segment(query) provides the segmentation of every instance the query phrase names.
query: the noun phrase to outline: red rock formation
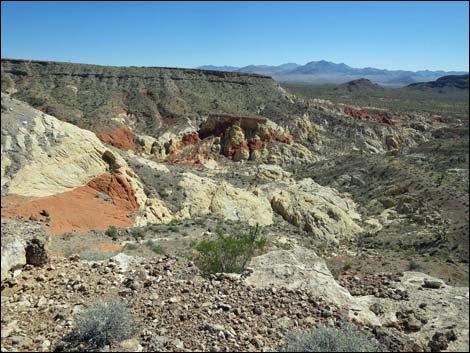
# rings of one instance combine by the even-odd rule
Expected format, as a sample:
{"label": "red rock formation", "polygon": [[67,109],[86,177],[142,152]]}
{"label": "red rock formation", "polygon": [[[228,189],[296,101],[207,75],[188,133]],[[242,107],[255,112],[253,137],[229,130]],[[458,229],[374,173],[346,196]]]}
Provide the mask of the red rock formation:
{"label": "red rock formation", "polygon": [[134,136],[131,130],[126,126],[122,126],[110,134],[104,134],[96,133],[97,137],[103,142],[111,145],[122,150],[129,150],[136,151],[135,140]]}
{"label": "red rock formation", "polygon": [[[236,160],[248,160],[253,154],[252,152],[256,151],[255,155],[262,155],[259,152],[263,150],[268,142],[292,143],[294,137],[289,134],[280,134],[266,126],[267,118],[255,117],[237,117],[226,115],[211,115],[202,125],[198,132],[192,132],[187,134],[182,137],[181,141],[175,141],[171,140],[165,144],[165,148],[167,155],[165,161],[171,163],[181,163],[193,166],[200,166],[204,160],[211,159],[216,159],[218,154],[220,153],[229,158]],[[218,143],[219,147],[212,150],[214,138],[218,138],[220,142]]]}
{"label": "red rock formation", "polygon": [[[93,230],[105,230],[111,225],[123,228],[133,226],[133,221],[129,216],[132,210],[136,210],[137,204],[132,189],[122,176],[113,176],[105,174],[92,180],[89,184],[94,186],[87,185],[56,195],[44,197],[28,197],[8,196],[2,197],[1,217],[12,218],[20,217],[41,220],[45,221],[46,229],[49,234],[62,234],[66,232],[78,231],[83,232]],[[96,198],[98,188],[101,192],[107,192],[113,199],[112,203]],[[49,217],[43,216],[43,210],[47,210]]]}
{"label": "red rock formation", "polygon": [[254,138],[248,141],[248,146],[250,151],[259,151],[264,149],[264,143],[258,138]]}
{"label": "red rock formation", "polygon": [[261,140],[268,142],[272,142],[275,141],[283,143],[292,143],[294,137],[290,134],[283,135],[276,133],[272,131],[265,131],[261,136]]}
{"label": "red rock formation", "polygon": [[97,191],[105,193],[111,197],[115,205],[121,209],[132,211],[136,210],[139,206],[135,195],[135,191],[125,177],[121,174],[112,174],[106,173],[91,180],[87,185]]}
{"label": "red rock formation", "polygon": [[212,144],[209,138],[198,142],[193,145],[190,144],[180,150],[176,150],[166,157],[165,162],[169,163],[182,164],[191,167],[200,168],[205,160],[216,159],[217,155],[211,151]]}
{"label": "red rock formation", "polygon": [[183,136],[182,140],[183,146],[187,147],[185,146],[193,145],[201,141],[198,133],[196,132],[192,132]]}
{"label": "red rock formation", "polygon": [[397,125],[397,123],[391,119],[390,119],[388,111],[379,109],[367,108],[359,108],[348,106],[344,106],[344,113],[349,116],[356,119],[363,120],[368,120],[377,122],[393,126]]}

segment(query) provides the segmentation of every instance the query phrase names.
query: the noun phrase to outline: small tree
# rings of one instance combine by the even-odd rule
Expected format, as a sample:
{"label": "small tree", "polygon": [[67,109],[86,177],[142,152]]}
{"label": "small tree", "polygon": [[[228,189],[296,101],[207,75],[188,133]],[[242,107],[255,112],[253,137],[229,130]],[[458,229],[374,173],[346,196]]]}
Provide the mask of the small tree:
{"label": "small tree", "polygon": [[219,273],[242,273],[248,263],[257,251],[261,251],[266,245],[266,239],[260,236],[260,229],[258,225],[255,227],[250,227],[249,233],[243,232],[237,232],[232,235],[226,235],[220,227],[216,231],[217,239],[213,240],[204,240],[198,243],[195,248],[198,253],[195,259],[196,264],[204,275]]}

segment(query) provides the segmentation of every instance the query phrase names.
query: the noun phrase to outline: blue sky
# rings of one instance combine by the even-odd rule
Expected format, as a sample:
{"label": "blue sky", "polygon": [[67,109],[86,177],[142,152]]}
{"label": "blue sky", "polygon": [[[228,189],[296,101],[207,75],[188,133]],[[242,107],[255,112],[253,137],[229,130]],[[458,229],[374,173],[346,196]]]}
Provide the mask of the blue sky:
{"label": "blue sky", "polygon": [[282,2],[28,2],[1,1],[1,57],[65,61],[110,65],[194,67],[206,64],[242,66],[253,64],[277,65],[289,62],[303,63],[323,59],[335,62],[343,62],[354,67],[373,67],[391,69],[468,70],[469,53],[469,10],[467,2]]}

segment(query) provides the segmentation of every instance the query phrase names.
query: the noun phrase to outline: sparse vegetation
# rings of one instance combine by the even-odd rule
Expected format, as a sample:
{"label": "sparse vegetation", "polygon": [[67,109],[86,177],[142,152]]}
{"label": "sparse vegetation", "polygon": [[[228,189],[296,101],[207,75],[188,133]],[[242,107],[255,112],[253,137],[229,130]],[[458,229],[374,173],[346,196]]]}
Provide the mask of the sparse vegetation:
{"label": "sparse vegetation", "polygon": [[143,239],[145,237],[145,233],[143,229],[136,228],[131,231],[131,232],[135,240]]}
{"label": "sparse vegetation", "polygon": [[138,243],[127,243],[125,246],[125,250],[137,250],[140,246],[140,244]]}
{"label": "sparse vegetation", "polygon": [[379,343],[365,334],[348,324],[343,324],[340,329],[320,326],[306,332],[291,333],[287,339],[287,345],[279,350],[281,352],[377,352],[381,351]]}
{"label": "sparse vegetation", "polygon": [[101,261],[106,260],[118,254],[116,253],[118,252],[106,251],[97,250],[89,249],[85,249],[79,253],[80,257],[81,260],[92,261]]}
{"label": "sparse vegetation", "polygon": [[207,221],[203,218],[196,218],[194,221],[195,224],[201,226],[205,226],[206,222]]}
{"label": "sparse vegetation", "polygon": [[112,225],[111,224],[105,232],[106,235],[110,237],[114,240],[117,240],[118,233],[118,229],[114,226]]}
{"label": "sparse vegetation", "polygon": [[245,268],[250,259],[258,252],[263,250],[266,246],[267,240],[260,235],[260,228],[257,226],[250,228],[249,232],[237,231],[229,235],[224,233],[221,228],[217,228],[216,232],[217,238],[214,240],[204,240],[198,243],[195,247],[198,253],[195,257],[195,263],[205,275],[217,273],[241,273]]}
{"label": "sparse vegetation", "polygon": [[95,305],[79,314],[76,320],[74,329],[70,335],[71,340],[89,345],[90,349],[103,347],[108,344],[130,338],[136,333],[137,327],[134,318],[130,312],[128,306],[125,302],[118,300],[112,300],[108,301],[98,301]]}
{"label": "sparse vegetation", "polygon": [[146,246],[151,249],[154,253],[162,255],[166,254],[166,250],[164,246],[160,244],[159,244],[153,240],[149,240],[145,242],[145,246]]}
{"label": "sparse vegetation", "polygon": [[179,228],[178,227],[174,225],[171,225],[167,227],[167,230],[171,232],[179,232]]}
{"label": "sparse vegetation", "polygon": [[343,271],[346,271],[351,269],[353,264],[352,261],[348,260],[344,262],[343,267],[342,266]]}
{"label": "sparse vegetation", "polygon": [[118,252],[110,251],[104,251],[95,249],[88,247],[80,247],[69,244],[64,248],[64,257],[68,258],[69,257],[75,255],[80,256],[80,259],[86,261],[101,261],[106,260],[118,254]]}
{"label": "sparse vegetation", "polygon": [[408,265],[408,270],[411,271],[418,271],[423,269],[423,267],[420,263],[413,259],[410,259]]}
{"label": "sparse vegetation", "polygon": [[395,89],[391,88],[375,89],[371,89],[363,88],[346,92],[340,92],[336,89],[338,85],[330,84],[323,84],[319,85],[311,84],[283,83],[282,86],[292,93],[309,99],[314,98],[326,99],[336,103],[340,103],[349,104],[357,106],[370,106],[397,111],[421,111],[442,114],[468,114],[468,90],[462,90],[462,92],[452,91],[441,93],[423,90]]}

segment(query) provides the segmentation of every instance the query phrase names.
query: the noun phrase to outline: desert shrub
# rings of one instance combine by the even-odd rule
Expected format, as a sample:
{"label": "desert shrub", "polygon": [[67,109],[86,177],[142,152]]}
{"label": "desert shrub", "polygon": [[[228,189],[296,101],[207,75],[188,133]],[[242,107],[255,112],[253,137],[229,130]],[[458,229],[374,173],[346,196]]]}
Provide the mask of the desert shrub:
{"label": "desert shrub", "polygon": [[353,264],[352,261],[348,260],[344,262],[343,267],[342,266],[343,271],[346,271],[351,269]]}
{"label": "desert shrub", "polygon": [[110,237],[114,240],[118,239],[117,238],[118,231],[116,227],[111,225],[110,225],[106,231],[105,232],[106,235]]}
{"label": "desert shrub", "polygon": [[179,228],[178,227],[174,225],[171,225],[167,227],[167,230],[173,232],[178,232],[179,230]]}
{"label": "desert shrub", "polygon": [[164,246],[152,240],[147,240],[149,241],[145,242],[145,246],[146,246],[155,253],[157,254],[164,255],[166,254],[166,250]]}
{"label": "desert shrub", "polygon": [[411,271],[422,270],[423,268],[421,264],[415,260],[414,259],[410,259],[408,265],[408,270]]}
{"label": "desert shrub", "polygon": [[145,233],[143,229],[133,229],[131,232],[135,240],[142,239],[145,237]]}
{"label": "desert shrub", "polygon": [[377,352],[381,351],[379,343],[375,339],[371,338],[363,332],[359,331],[349,324],[343,324],[341,328],[332,328],[324,326],[320,326],[304,332],[291,333],[287,337],[287,344],[278,350],[281,352]]}
{"label": "desert shrub", "polygon": [[194,221],[194,222],[196,225],[205,226],[206,222],[207,221],[203,218],[196,218]]}
{"label": "desert shrub", "polygon": [[126,243],[125,248],[125,250],[136,250],[140,248],[140,244],[138,243]]}
{"label": "desert shrub", "polygon": [[78,252],[81,260],[90,261],[103,261],[108,259],[118,254],[117,252],[107,251],[101,251],[88,248]]}
{"label": "desert shrub", "polygon": [[137,330],[134,318],[130,312],[128,306],[125,302],[118,300],[111,300],[106,302],[102,301],[97,302],[94,306],[80,313],[76,319],[74,328],[71,334],[70,339],[77,342],[81,342],[92,347],[102,347],[111,343],[121,341],[129,338],[135,334]]}
{"label": "desert shrub", "polygon": [[242,273],[247,264],[256,252],[263,250],[266,245],[266,239],[261,237],[260,232],[260,228],[257,226],[250,228],[249,232],[238,231],[230,235],[225,234],[223,230],[219,227],[216,231],[217,238],[214,240],[204,240],[198,243],[195,247],[197,254],[194,259],[196,264],[204,275],[219,273]]}

